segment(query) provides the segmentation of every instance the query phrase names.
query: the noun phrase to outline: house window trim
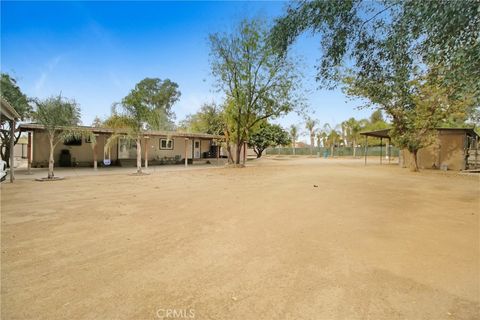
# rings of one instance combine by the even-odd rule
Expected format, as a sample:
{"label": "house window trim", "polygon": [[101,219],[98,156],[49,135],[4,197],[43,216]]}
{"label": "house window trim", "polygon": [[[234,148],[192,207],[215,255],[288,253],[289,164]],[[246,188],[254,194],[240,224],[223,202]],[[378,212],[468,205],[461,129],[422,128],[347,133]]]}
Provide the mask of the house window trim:
{"label": "house window trim", "polygon": [[[174,139],[170,139],[162,138],[163,139],[159,139],[159,149],[162,150],[173,150],[174,148]],[[162,147],[162,141],[166,141],[166,145],[167,147]],[[171,147],[168,147],[168,143],[170,140],[171,144]]]}

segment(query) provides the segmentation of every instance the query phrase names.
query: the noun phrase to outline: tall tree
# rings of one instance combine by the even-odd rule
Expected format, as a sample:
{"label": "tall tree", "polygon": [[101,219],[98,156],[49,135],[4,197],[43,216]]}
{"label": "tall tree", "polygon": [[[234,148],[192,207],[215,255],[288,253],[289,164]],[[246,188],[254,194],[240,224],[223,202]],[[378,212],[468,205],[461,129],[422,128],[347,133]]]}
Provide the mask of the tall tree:
{"label": "tall tree", "polygon": [[301,106],[300,96],[296,94],[300,83],[299,76],[294,63],[285,55],[281,56],[277,55],[268,38],[268,30],[265,24],[258,20],[244,20],[232,34],[211,34],[209,38],[211,53],[211,64],[212,72],[217,81],[218,89],[224,92],[226,96],[225,112],[226,134],[227,139],[235,144],[235,163],[240,164],[240,157],[241,147],[248,139],[251,129],[259,122],[285,114]]}
{"label": "tall tree", "polygon": [[168,79],[162,80],[158,78],[145,78],[138,83],[128,96],[123,99],[122,104],[143,106],[142,107],[150,112],[149,117],[148,115],[149,120],[146,124],[148,129],[157,130],[174,130],[174,124],[175,114],[172,109],[173,105],[179,100],[181,93],[178,88],[178,84]]}
{"label": "tall tree", "polygon": [[224,133],[225,125],[225,121],[223,112],[222,108],[214,103],[204,103],[200,109],[197,113],[188,115],[185,119],[180,122],[179,127],[181,129],[190,132],[206,133],[216,135],[221,135]]}
{"label": "tall tree", "polygon": [[340,83],[347,62],[359,72],[368,74],[375,71],[384,56],[374,54],[379,40],[384,44],[395,39],[401,49],[388,60],[404,60],[405,56],[423,66],[426,73],[431,66],[441,66],[444,75],[443,84],[461,87],[467,92],[480,92],[480,84],[478,80],[480,73],[479,45],[480,5],[478,0],[439,1],[432,0],[426,1],[407,0],[401,1],[364,1],[360,0],[342,1],[331,1],[315,0],[290,3],[284,16],[277,19],[271,35],[272,41],[280,52],[285,53],[293,42],[304,32],[310,31],[321,37],[322,54],[318,68],[317,80],[324,86],[335,86]]}
{"label": "tall tree", "polygon": [[309,118],[306,121],[305,126],[308,131],[310,138],[310,154],[313,155],[313,151],[315,139],[315,126],[317,125],[317,121],[313,119]]}
{"label": "tall tree", "polygon": [[80,109],[74,100],[69,100],[59,95],[60,96],[52,97],[39,101],[35,101],[36,107],[33,117],[37,122],[43,126],[46,131],[49,141],[49,156],[48,179],[54,179],[54,150],[59,143],[69,139],[81,137],[81,133],[75,128],[80,121]]}
{"label": "tall tree", "polygon": [[[413,80],[433,82],[441,92],[449,91],[449,97],[456,97],[469,101],[470,106],[462,106],[471,111],[478,107],[480,99],[480,54],[478,49],[480,45],[480,3],[476,1],[461,0],[457,1],[419,1],[411,0],[401,1],[367,2],[360,0],[351,1],[319,1],[303,2],[291,4],[285,16],[278,20],[272,34],[272,39],[281,52],[286,52],[289,45],[304,31],[311,30],[322,37],[323,56],[321,57],[317,78],[322,86],[333,87],[339,84],[345,84],[347,94],[367,98],[367,105],[383,110],[392,120],[394,140],[401,141],[401,132],[416,135],[408,115],[414,114],[421,115],[423,108],[416,97],[417,84]],[[444,119],[435,119],[444,121],[449,116],[443,113]],[[436,124],[429,122],[432,127]]]}
{"label": "tall tree", "polygon": [[413,156],[413,169],[417,172],[419,168],[417,159],[418,151],[423,148],[435,143],[438,132],[436,128],[452,115],[458,113],[463,113],[467,106],[471,105],[473,98],[468,99],[455,97],[451,93],[452,89],[441,87],[434,83],[414,80],[414,84],[416,87],[415,93],[412,99],[416,108],[403,109],[400,117],[403,121],[397,121],[397,125],[393,127],[392,134],[395,143],[400,147],[408,149]]}
{"label": "tall tree", "polygon": [[353,150],[353,157],[356,157],[356,148],[358,144],[359,137],[360,131],[361,133],[362,127],[361,122],[357,121],[354,117],[351,118],[344,122],[344,126],[346,131],[347,141],[348,139],[349,144],[346,145],[351,145],[351,146]]}
{"label": "tall tree", "polygon": [[163,81],[157,78],[145,78],[136,85],[118,106],[118,110],[114,108],[112,116],[104,122],[106,126],[116,129],[116,132],[108,140],[106,147],[107,149],[112,142],[120,138],[127,139],[136,143],[137,174],[142,174],[141,151],[141,145],[142,139],[146,130],[167,130],[172,129],[174,113],[171,109],[174,103],[179,99],[180,95],[177,84],[168,80]]}
{"label": "tall tree", "polygon": [[[21,90],[17,84],[16,80],[9,75],[4,73],[0,75],[1,84],[0,82],[0,95],[10,103],[10,104],[20,116],[21,120],[25,120],[31,116],[32,108],[29,103],[29,100],[25,94]],[[10,164],[10,143],[11,139],[14,139],[14,144],[17,143],[20,136],[20,131],[17,136],[11,137],[10,122],[2,118],[0,121],[0,157],[6,162],[8,167]]]}
{"label": "tall tree", "polygon": [[93,121],[92,123],[92,127],[102,127],[103,123],[101,119],[97,116],[96,116]]}
{"label": "tall tree", "polygon": [[260,124],[259,128],[255,130],[253,134],[250,135],[248,143],[249,146],[252,147],[257,156],[257,159],[261,157],[264,150],[269,147],[274,147],[282,145],[288,145],[290,142],[289,134],[280,126],[275,124],[271,124],[265,121]]}

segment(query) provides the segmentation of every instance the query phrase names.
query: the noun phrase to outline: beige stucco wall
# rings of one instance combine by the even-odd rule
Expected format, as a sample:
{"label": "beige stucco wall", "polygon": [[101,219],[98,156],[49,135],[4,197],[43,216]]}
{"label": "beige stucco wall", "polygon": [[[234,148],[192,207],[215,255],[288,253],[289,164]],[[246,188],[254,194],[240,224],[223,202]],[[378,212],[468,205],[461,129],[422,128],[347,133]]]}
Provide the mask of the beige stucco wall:
{"label": "beige stucco wall", "polygon": [[[69,146],[65,145],[61,142],[57,144],[54,153],[55,166],[58,166],[59,158],[62,150],[66,149],[70,151],[72,162],[77,162],[78,165],[84,166],[93,165],[93,152],[91,143],[86,142],[85,138],[82,138],[82,145],[78,146]],[[32,167],[43,166],[48,166],[49,152],[50,153],[48,136],[45,132],[34,131],[32,139],[33,146],[32,159]],[[104,157],[103,152],[106,140],[108,139],[108,135],[103,135],[101,134],[97,136],[97,144],[96,148],[97,152],[97,161],[102,162]],[[114,161],[117,159],[117,144],[113,143],[111,147],[111,160]]]}
{"label": "beige stucco wall", "polygon": [[[173,138],[174,144],[173,149],[160,149],[160,139],[166,139],[166,137],[150,137],[148,140],[148,160],[156,160],[160,159],[164,157],[171,157],[180,156],[181,160],[185,158],[185,144],[187,144],[187,156],[190,160],[193,154],[192,151],[193,141],[200,141],[200,155],[202,158],[204,152],[208,151],[210,147],[211,141],[210,139],[193,139],[191,138],[186,141],[185,138]],[[142,151],[142,158],[144,158],[144,154]],[[144,144],[142,144],[142,148],[144,148]]]}
{"label": "beige stucco wall", "polygon": [[[171,150],[160,149],[160,139],[165,139],[166,137],[151,136],[148,140],[148,160],[157,160],[166,157],[174,157],[178,155],[181,159],[185,159],[185,143],[187,143],[187,155],[190,160],[192,157],[192,147],[193,139],[189,139],[185,142],[185,138],[173,138],[175,147]],[[58,144],[54,152],[55,166],[58,166],[61,150],[66,149],[70,151],[72,162],[75,161],[77,165],[84,166],[93,165],[93,152],[90,143],[86,143],[84,138],[81,146],[67,146],[62,143]],[[49,150],[49,143],[47,134],[41,131],[34,132],[32,140],[33,144],[32,161],[32,167],[42,166],[44,167],[48,166]],[[101,134],[97,136],[97,159],[99,163],[103,161],[103,152],[105,143],[109,136]],[[211,143],[211,139],[194,139],[200,141],[200,151],[202,157],[204,152],[208,151]],[[115,162],[118,158],[118,144],[115,142],[111,144],[111,160]],[[144,160],[145,154],[145,141],[142,141],[142,160]]]}
{"label": "beige stucco wall", "polygon": [[[420,169],[430,169],[435,168],[439,169],[445,164],[449,170],[455,170],[457,171],[465,169],[465,152],[464,148],[465,138],[465,133],[460,130],[444,130],[439,132],[436,141],[433,145],[419,150],[417,157],[418,163]],[[404,161],[404,166],[409,167],[413,167],[413,157],[407,149],[402,150],[402,154]]]}

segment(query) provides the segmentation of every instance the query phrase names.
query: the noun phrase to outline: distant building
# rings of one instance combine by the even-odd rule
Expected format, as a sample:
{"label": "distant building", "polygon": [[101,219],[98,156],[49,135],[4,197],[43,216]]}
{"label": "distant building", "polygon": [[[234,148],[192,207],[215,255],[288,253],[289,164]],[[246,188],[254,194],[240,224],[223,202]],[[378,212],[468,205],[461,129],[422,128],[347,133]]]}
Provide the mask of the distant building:
{"label": "distant building", "polygon": [[[417,161],[419,168],[424,169],[465,170],[470,169],[476,169],[480,168],[480,164],[479,135],[471,128],[440,128],[436,129],[437,134],[436,140],[433,144],[418,151],[417,157]],[[407,149],[400,150],[400,165],[404,167],[413,166],[414,161],[413,156]],[[376,137],[382,139],[391,140],[390,134],[390,129],[373,131],[360,133],[365,136]]]}
{"label": "distant building", "polygon": [[[142,140],[142,158],[143,162],[146,156],[150,164],[166,164],[183,163],[186,158],[189,162],[198,159],[215,158],[218,149],[216,144],[225,137],[211,134],[158,131],[150,131],[144,133]],[[65,141],[57,146],[54,153],[55,166],[93,166],[94,151],[97,155],[97,160],[100,165],[104,161],[113,165],[134,166],[136,158],[136,143],[121,137],[115,141],[105,150],[107,139],[114,133],[114,129],[82,126],[77,128],[83,131],[90,131],[96,135],[96,149],[92,149],[92,143],[87,138],[75,139],[71,141]],[[49,151],[49,143],[48,136],[41,124],[20,124],[20,131],[29,132],[33,135],[32,140],[32,156],[31,163],[32,167],[48,167]]]}

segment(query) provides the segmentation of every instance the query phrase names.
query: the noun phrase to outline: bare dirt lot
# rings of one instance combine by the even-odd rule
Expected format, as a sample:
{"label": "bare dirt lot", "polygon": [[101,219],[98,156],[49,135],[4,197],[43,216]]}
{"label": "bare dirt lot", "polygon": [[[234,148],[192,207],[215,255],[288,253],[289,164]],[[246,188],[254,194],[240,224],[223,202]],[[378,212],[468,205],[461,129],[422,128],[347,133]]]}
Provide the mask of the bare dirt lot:
{"label": "bare dirt lot", "polygon": [[1,214],[1,319],[200,319],[479,319],[479,281],[479,177],[437,172],[414,173],[396,166],[363,166],[361,161],[326,160],[322,159],[280,160],[265,159],[243,169],[211,169],[155,173],[148,176],[115,175],[74,177],[61,181],[43,183],[24,180],[2,185]]}

